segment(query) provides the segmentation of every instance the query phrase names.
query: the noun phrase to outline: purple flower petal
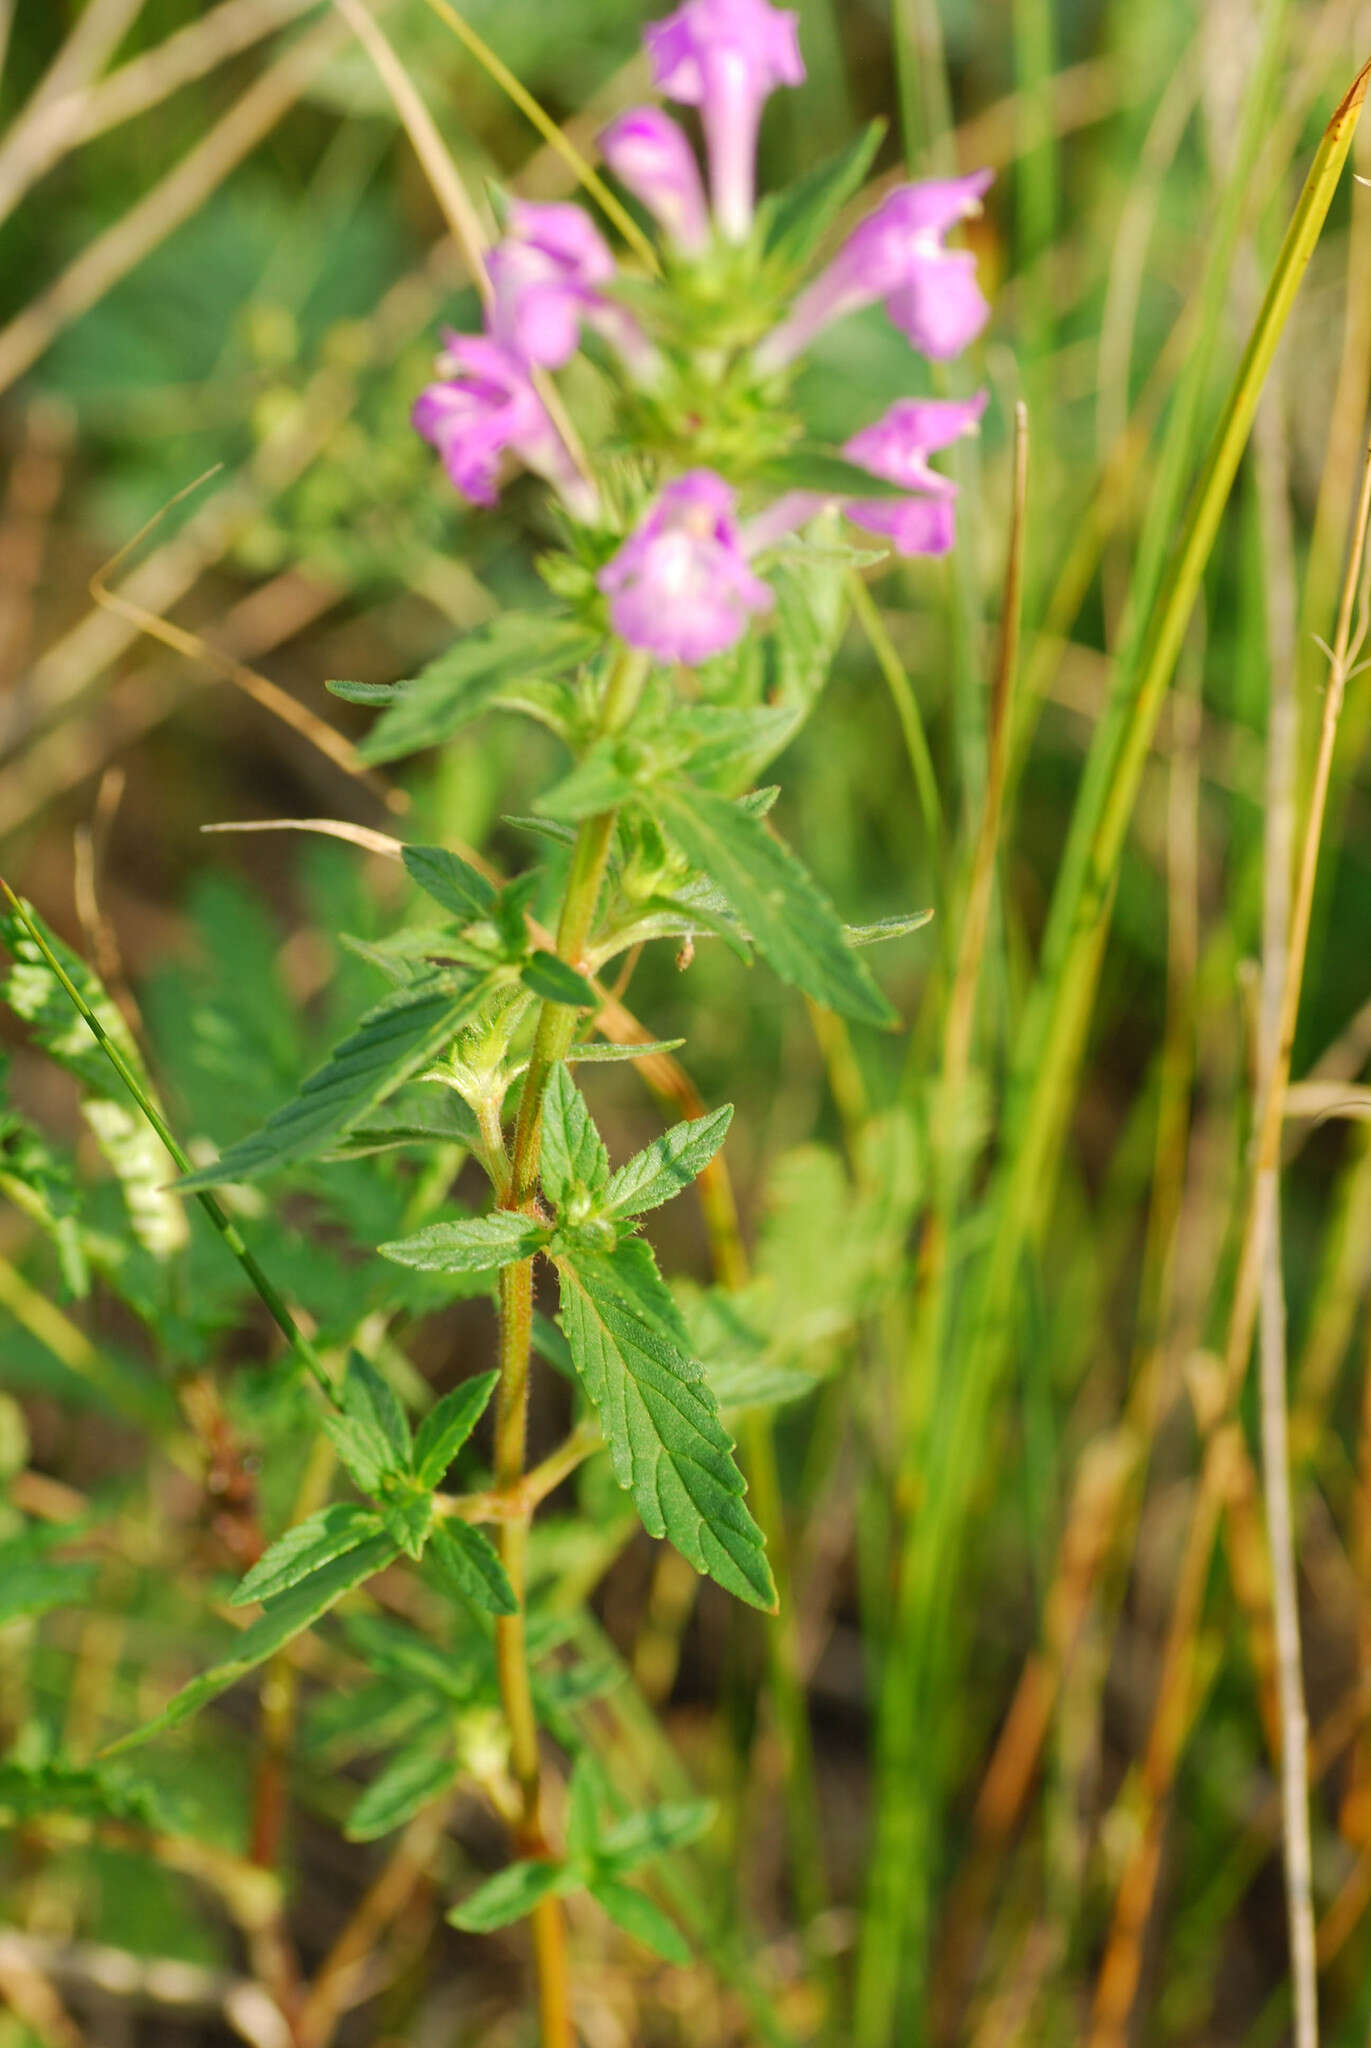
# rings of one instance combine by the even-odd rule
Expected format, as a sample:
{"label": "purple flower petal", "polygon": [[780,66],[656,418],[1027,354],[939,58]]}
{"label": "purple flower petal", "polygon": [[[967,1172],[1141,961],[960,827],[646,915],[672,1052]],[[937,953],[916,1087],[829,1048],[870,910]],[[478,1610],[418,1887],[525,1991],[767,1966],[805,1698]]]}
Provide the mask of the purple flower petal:
{"label": "purple flower petal", "polygon": [[416,399],[411,416],[416,430],[435,447],[455,488],[471,502],[489,507],[497,502],[500,468],[508,452],[553,482],[577,517],[592,517],[596,509],[594,495],[579,475],[520,358],[488,337],[447,333],[440,363],[441,380],[427,386]]}
{"label": "purple flower petal", "polygon": [[912,495],[904,500],[854,500],[843,506],[847,517],[862,528],[889,538],[900,555],[940,555],[950,551],[955,539],[955,483],[930,468],[927,457],[977,429],[988,400],[983,391],[968,400],[908,400],[896,402],[883,416],[845,443],[844,455],[882,478],[908,488]]}
{"label": "purple flower petal", "polygon": [[709,241],[709,222],[702,181],[691,145],[681,127],[661,110],[650,106],[630,110],[608,126],[598,139],[606,163],[627,189],[646,207],[669,237],[686,253],[698,254]]}
{"label": "purple flower petal", "polygon": [[798,44],[798,17],[763,0],[686,0],[673,14],[647,27],[644,37],[656,85],[667,97],[700,107],[707,148],[714,213],[721,232],[730,241],[743,241],[750,230],[754,209],[756,143],[762,105],[776,87],[803,83],[805,72]]}
{"label": "purple flower petal", "polygon": [[551,369],[562,366],[576,350],[582,317],[600,302],[599,287],[615,274],[612,255],[597,228],[579,206],[571,203],[540,204],[515,201],[509,211],[509,234],[490,252],[488,267],[494,294],[488,323],[495,339],[526,362]]}
{"label": "purple flower petal", "polygon": [[752,614],[769,610],[774,601],[770,588],[749,569],[738,531],[734,493],[721,477],[708,470],[695,470],[667,483],[643,518],[598,577],[599,588],[609,597],[611,622],[622,639],[664,661],[695,664],[727,650],[742,637]]}
{"label": "purple flower petal", "polygon": [[988,169],[963,178],[899,186],[856,228],[832,262],[798,299],[789,316],[759,347],[756,361],[765,372],[783,367],[804,351],[819,332],[846,314],[881,299],[896,326],[927,355],[942,360],[958,353],[984,326],[990,309],[975,280],[975,262],[969,252],[944,248],[943,236],[960,220],[977,212],[993,175]]}

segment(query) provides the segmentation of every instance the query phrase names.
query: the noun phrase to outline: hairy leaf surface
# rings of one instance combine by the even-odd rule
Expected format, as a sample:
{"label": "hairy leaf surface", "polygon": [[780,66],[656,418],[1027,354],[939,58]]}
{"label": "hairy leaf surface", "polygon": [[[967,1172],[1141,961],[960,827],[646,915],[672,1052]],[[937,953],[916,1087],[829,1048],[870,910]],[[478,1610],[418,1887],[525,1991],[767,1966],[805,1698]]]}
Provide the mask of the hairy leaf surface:
{"label": "hairy leaf surface", "polygon": [[755,944],[777,974],[823,1004],[862,1022],[890,1024],[896,1015],[845,941],[842,924],[827,897],[786,847],[743,807],[704,789],[677,782],[664,786],[658,795],[666,825],[689,858],[718,886],[748,927]]}
{"label": "hairy leaf surface", "polygon": [[579,1251],[557,1258],[562,1290],[562,1322],[577,1369],[598,1412],[619,1483],[631,1489],[643,1524],[653,1536],[668,1538],[689,1562],[743,1599],[766,1610],[775,1607],[775,1592],[760,1533],[742,1500],[744,1485],[712,1391],[699,1364],[688,1353],[680,1320],[645,1241],[630,1238],[610,1253]]}
{"label": "hairy leaf surface", "polygon": [[215,1164],[182,1179],[179,1185],[184,1192],[250,1178],[321,1154],[443,1049],[446,1043],[477,1016],[495,989],[491,976],[471,982],[454,973],[440,973],[389,995],[365,1014],[356,1027],[304,1083],[298,1093],[272,1115],[263,1127],[230,1147]]}

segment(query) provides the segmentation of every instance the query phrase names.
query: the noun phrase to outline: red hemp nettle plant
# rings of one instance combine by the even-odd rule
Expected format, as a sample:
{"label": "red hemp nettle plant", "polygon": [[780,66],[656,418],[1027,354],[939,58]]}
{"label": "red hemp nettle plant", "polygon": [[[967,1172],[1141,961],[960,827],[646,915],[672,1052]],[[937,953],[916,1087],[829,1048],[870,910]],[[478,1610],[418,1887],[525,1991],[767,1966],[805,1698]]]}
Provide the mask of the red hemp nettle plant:
{"label": "red hemp nettle plant", "polygon": [[[494,706],[531,715],[565,742],[573,764],[536,806],[545,859],[503,886],[448,848],[406,845],[408,874],[446,920],[405,931],[380,958],[394,985],[287,1104],[181,1187],[200,1194],[365,1143],[387,1098],[408,1084],[439,1090],[494,1195],[487,1213],[448,1212],[378,1250],[398,1266],[447,1277],[457,1292],[499,1288],[499,1365],[439,1400],[415,1432],[389,1380],[358,1352],[337,1386],[294,1332],[330,1406],[323,1426],[358,1493],[289,1529],[255,1565],[234,1597],[263,1607],[225,1662],[200,1675],[124,1748],[184,1719],[403,1553],[441,1576],[468,1613],[476,1678],[497,1705],[517,1859],[454,1909],[456,1924],[475,1931],[533,1915],[543,2042],[569,2048],[572,2032],[560,1895],[584,1886],[626,1930],[673,1958],[687,1955],[680,1931],[626,1875],[709,1825],[706,1802],[625,1815],[592,1764],[541,1662],[547,1630],[529,1609],[528,1538],[538,1500],[601,1448],[647,1529],[740,1599],[769,1611],[776,1591],[723,1415],[746,1404],[727,1359],[702,1340],[660,1273],[639,1219],[709,1170],[733,1114],[727,1106],[676,1125],[614,1171],[572,1066],[645,1050],[594,1040],[605,968],[651,939],[686,948],[713,936],[856,1023],[888,1027],[896,1016],[862,960],[863,944],[913,930],[919,916],[854,930],[764,820],[775,792],[756,782],[811,711],[838,643],[855,549],[840,539],[839,517],[903,555],[942,555],[954,544],[956,488],[930,458],[979,425],[986,399],[902,398],[837,449],[811,436],[797,394],[805,354],[830,326],[878,302],[915,351],[944,362],[977,337],[988,315],[971,256],[945,238],[980,206],[990,174],[897,186],[812,277],[814,254],[871,165],[880,125],[786,193],[756,200],[755,149],[765,100],[804,79],[795,17],[760,0],[691,0],[645,33],[656,87],[700,114],[707,176],[680,126],[656,105],[630,109],[600,137],[606,164],[659,232],[653,276],[626,272],[578,204],[507,204],[481,334],[452,333],[412,417],[467,502],[488,508],[518,467],[545,480],[559,543],[537,565],[554,603],[494,618],[408,683],[333,689],[382,708],[363,753],[378,763],[444,743]],[[534,1344],[570,1376],[579,1413],[561,1449],[526,1473],[526,1424]],[[465,1767],[447,1750],[420,1770],[404,1754],[362,1797],[352,1832],[382,1832]],[[494,1394],[494,1486],[454,1495],[441,1485]],[[573,1757],[567,1830],[554,1844],[545,1825],[540,1725]],[[556,1272],[561,1334],[534,1316],[535,1260]],[[43,962],[22,933],[15,943],[34,973]]]}

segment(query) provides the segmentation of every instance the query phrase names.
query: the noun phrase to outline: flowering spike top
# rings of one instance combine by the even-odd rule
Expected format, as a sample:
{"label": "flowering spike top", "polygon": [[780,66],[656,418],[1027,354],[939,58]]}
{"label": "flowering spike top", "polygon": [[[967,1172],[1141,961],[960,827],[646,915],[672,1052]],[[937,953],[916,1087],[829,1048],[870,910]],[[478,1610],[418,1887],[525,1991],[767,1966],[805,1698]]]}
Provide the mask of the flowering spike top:
{"label": "flowering spike top", "polygon": [[631,109],[609,125],[598,138],[604,160],[626,188],[647,208],[669,239],[684,253],[698,256],[708,245],[710,230],[703,185],[692,148],[681,126],[659,109],[650,106]]}
{"label": "flowering spike top", "polygon": [[751,229],[755,195],[755,154],[762,105],[777,86],[802,84],[806,76],[798,41],[798,16],[770,5],[767,0],[688,0],[672,14],[646,28],[645,41],[656,85],[668,98],[699,107],[706,140],[714,214],[721,235],[728,242],[744,242]]}
{"label": "flowering spike top", "polygon": [[[611,122],[600,138],[606,164],[657,225],[672,257],[653,276],[621,271],[601,230],[579,204],[514,201],[488,264],[492,290],[484,335],[455,337],[414,411],[415,426],[438,448],[453,484],[473,503],[493,504],[505,465],[515,459],[550,480],[572,525],[564,551],[541,558],[546,583],[591,626],[670,664],[705,662],[732,647],[773,607],[773,591],[753,563],[829,504],[903,555],[946,553],[955,539],[956,484],[932,468],[931,457],[979,423],[986,401],[902,398],[836,448],[815,442],[792,371],[818,333],[849,313],[878,301],[917,351],[942,362],[978,335],[988,315],[971,252],[945,246],[948,233],[980,207],[991,173],[901,185],[887,195],[796,297],[804,237],[763,237],[754,219],[756,141],[763,104],[775,89],[804,82],[795,15],[764,0],[687,0],[644,32],[653,78],[663,94],[699,110],[706,146],[709,191],[684,128],[656,105],[634,106]],[[559,397],[549,380],[583,349],[600,377],[598,399],[572,422],[594,380],[584,373]],[[606,463],[601,489],[580,446],[588,425]],[[865,495],[860,469],[897,491]]]}
{"label": "flowering spike top", "polygon": [[642,520],[597,577],[599,587],[610,599],[610,619],[621,639],[666,661],[695,664],[725,651],[741,638],[751,614],[771,609],[774,593],[750,569],[740,540],[734,491],[714,471],[692,470],[666,484]]}
{"label": "flowering spike top", "polygon": [[934,360],[947,360],[959,353],[982,329],[990,311],[975,279],[975,258],[969,251],[945,249],[942,238],[957,222],[978,212],[993,174],[987,170],[962,178],[904,185],[896,188],[852,233],[845,245],[756,352],[762,370],[777,370],[795,359],[824,328],[851,312],[882,299],[892,320],[916,348]]}

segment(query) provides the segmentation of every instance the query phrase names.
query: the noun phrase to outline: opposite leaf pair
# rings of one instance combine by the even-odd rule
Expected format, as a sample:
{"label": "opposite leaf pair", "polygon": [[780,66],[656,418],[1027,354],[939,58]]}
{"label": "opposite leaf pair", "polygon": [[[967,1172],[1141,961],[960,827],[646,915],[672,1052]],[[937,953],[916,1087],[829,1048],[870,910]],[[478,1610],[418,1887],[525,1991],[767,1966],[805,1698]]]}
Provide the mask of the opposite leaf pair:
{"label": "opposite leaf pair", "polygon": [[669,1961],[684,1965],[690,1962],[690,1950],[672,1921],[643,1893],[623,1883],[624,1877],[647,1861],[693,1842],[709,1828],[715,1811],[710,1801],[693,1801],[656,1807],[607,1825],[602,1822],[600,1790],[593,1767],[584,1753],[577,1761],[570,1779],[566,1859],[524,1859],[504,1868],[448,1915],[453,1925],[472,1933],[486,1932],[512,1923],[530,1912],[541,1899],[586,1889],[616,1925]]}
{"label": "opposite leaf pair", "polygon": [[562,1063],[549,1077],[542,1115],[541,1185],[557,1219],[508,1212],[432,1225],[410,1238],[380,1247],[386,1256],[405,1264],[457,1274],[496,1269],[544,1250],[557,1268],[561,1293],[562,1323],[575,1369],[598,1415],[619,1483],[630,1490],[648,1533],[669,1539],[691,1564],[752,1605],[774,1610],[775,1593],[760,1533],[743,1501],[744,1486],[715,1397],[648,1244],[628,1232],[633,1217],[670,1199],[703,1171],[723,1141],[732,1108],[674,1126],[613,1174],[587,1104]]}

